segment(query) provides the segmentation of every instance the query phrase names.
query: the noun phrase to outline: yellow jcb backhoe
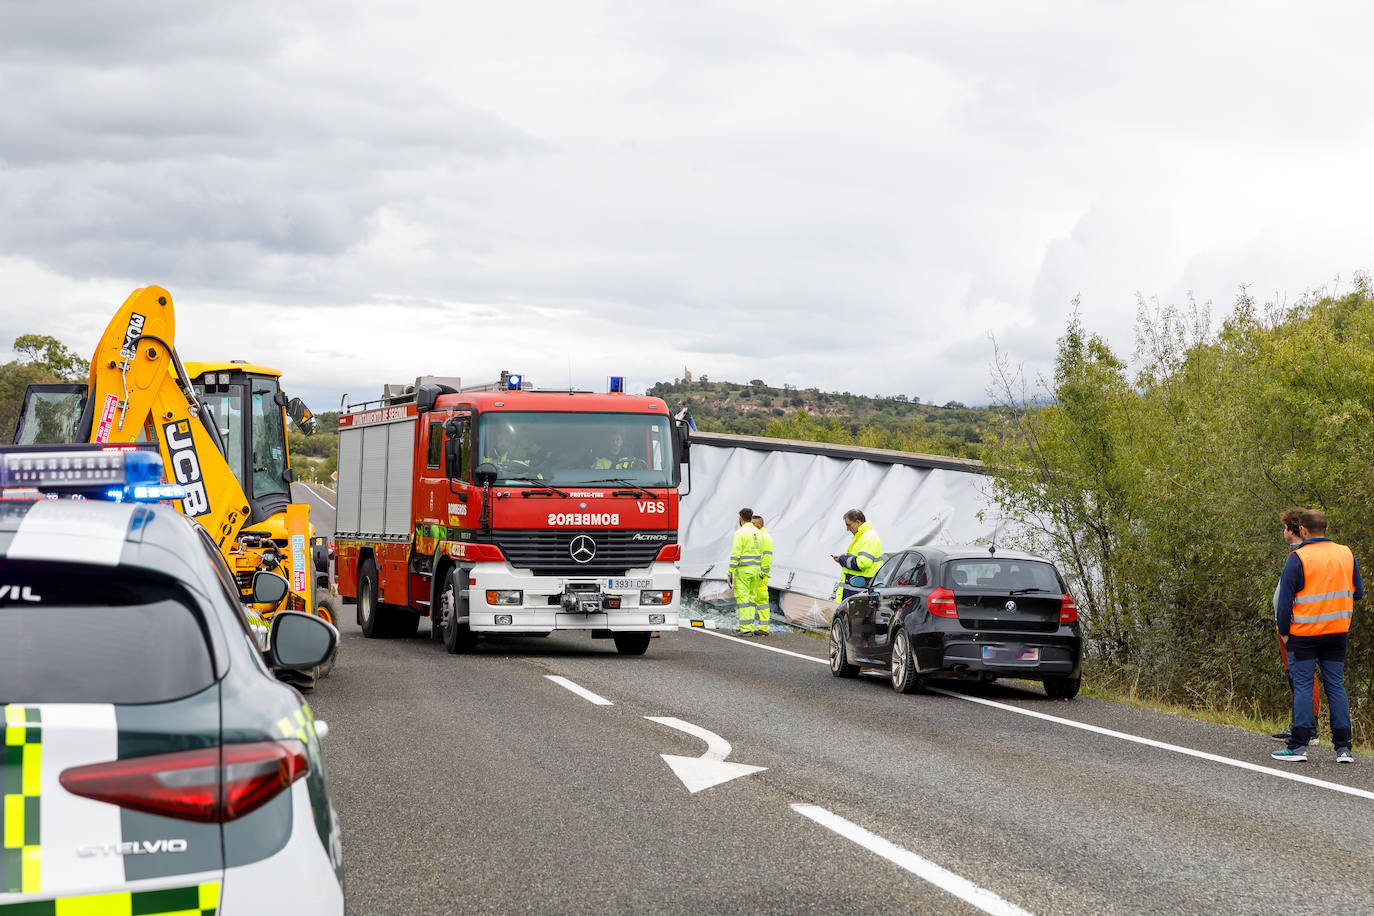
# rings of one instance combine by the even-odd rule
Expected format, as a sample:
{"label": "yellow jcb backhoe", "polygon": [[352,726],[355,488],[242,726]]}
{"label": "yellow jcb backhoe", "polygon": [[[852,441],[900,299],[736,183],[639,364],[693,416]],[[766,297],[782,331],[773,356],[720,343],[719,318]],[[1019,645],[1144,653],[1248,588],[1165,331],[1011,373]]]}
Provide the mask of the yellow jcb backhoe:
{"label": "yellow jcb backhoe", "polygon": [[[241,596],[250,596],[252,573],[262,570],[283,574],[292,587],[280,605],[254,608],[266,618],[281,608],[311,612],[333,622],[335,605],[329,596],[326,539],[315,537],[307,506],[292,502],[290,485],[293,480],[286,435],[287,416],[306,434],[314,432],[315,421],[300,399],[288,399],[279,386],[279,371],[242,361],[182,363],[174,349],[175,323],[171,295],[159,286],[134,290],[111,320],[91,357],[89,384],[33,385],[26,393],[14,439],[16,445],[60,441],[107,443],[156,442],[170,477],[187,491],[179,507],[207,530],[236,576]],[[328,673],[332,660],[314,675]]]}

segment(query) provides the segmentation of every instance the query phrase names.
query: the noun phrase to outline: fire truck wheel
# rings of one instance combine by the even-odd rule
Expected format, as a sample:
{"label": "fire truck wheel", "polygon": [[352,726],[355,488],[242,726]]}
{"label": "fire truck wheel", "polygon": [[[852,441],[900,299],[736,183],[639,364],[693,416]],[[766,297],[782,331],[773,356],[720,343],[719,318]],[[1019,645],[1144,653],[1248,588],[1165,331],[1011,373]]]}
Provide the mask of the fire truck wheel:
{"label": "fire truck wheel", "polygon": [[364,636],[368,638],[386,638],[389,634],[389,616],[380,604],[377,567],[373,559],[369,558],[361,562],[358,574],[357,597],[359,621]]}
{"label": "fire truck wheel", "polygon": [[648,648],[651,638],[651,632],[631,632],[627,633],[613,633],[613,639],[618,653],[624,655],[644,655]]}
{"label": "fire truck wheel", "polygon": [[457,583],[457,576],[459,571],[455,569],[449,571],[440,600],[440,608],[444,645],[449,654],[465,654],[473,652],[476,648],[477,636],[466,622],[457,623],[455,618],[466,616],[465,600]]}

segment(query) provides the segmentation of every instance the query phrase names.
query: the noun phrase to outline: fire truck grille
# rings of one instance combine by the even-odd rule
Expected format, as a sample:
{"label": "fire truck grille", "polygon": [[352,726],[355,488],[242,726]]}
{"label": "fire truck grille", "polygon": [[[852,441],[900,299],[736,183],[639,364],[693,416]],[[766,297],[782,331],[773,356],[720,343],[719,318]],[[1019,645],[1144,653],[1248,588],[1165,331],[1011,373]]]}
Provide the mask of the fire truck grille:
{"label": "fire truck grille", "polygon": [[[575,576],[582,575],[620,575],[630,569],[646,567],[651,564],[663,546],[677,542],[676,531],[568,530],[502,531],[494,541],[513,566],[530,569],[535,575]],[[588,553],[588,537],[594,552],[590,558],[584,560]]]}

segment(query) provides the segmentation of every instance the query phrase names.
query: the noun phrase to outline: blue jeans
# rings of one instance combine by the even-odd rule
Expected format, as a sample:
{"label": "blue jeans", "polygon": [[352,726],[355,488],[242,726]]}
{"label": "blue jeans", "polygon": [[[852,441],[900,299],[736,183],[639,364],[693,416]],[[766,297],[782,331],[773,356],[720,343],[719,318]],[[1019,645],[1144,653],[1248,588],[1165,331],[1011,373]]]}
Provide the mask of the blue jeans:
{"label": "blue jeans", "polygon": [[1334,745],[1338,748],[1352,747],[1352,733],[1348,701],[1343,682],[1345,645],[1336,646],[1288,650],[1287,659],[1293,687],[1292,720],[1293,725],[1289,748],[1305,747],[1310,741],[1316,729],[1316,717],[1307,699],[1312,693],[1316,670],[1320,670],[1326,694]]}

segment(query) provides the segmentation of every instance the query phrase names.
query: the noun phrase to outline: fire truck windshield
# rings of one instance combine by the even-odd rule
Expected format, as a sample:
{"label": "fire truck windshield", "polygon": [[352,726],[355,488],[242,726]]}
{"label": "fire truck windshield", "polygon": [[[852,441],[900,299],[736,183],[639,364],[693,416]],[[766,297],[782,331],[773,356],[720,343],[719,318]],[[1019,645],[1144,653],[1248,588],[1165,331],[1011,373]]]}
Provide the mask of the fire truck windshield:
{"label": "fire truck windshield", "polygon": [[678,484],[670,418],[660,414],[642,415],[638,414],[504,411],[482,415],[478,424],[478,461],[495,464],[498,473],[497,484],[528,486],[573,486],[613,478],[624,479],[630,486],[664,488]]}

